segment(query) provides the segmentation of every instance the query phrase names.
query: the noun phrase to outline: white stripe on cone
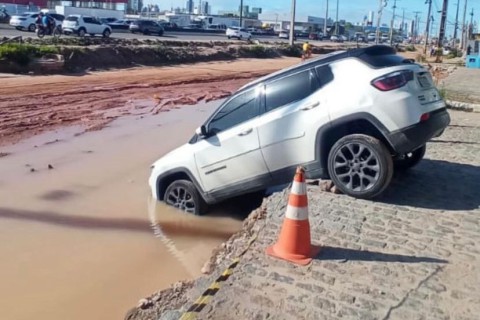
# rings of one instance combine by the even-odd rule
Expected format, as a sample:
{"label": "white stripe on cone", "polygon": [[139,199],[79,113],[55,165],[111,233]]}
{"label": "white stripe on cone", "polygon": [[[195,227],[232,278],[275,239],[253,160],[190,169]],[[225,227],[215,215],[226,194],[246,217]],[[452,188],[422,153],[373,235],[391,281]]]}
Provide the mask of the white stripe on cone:
{"label": "white stripe on cone", "polygon": [[292,194],[301,195],[305,195],[307,194],[307,190],[305,182],[300,182],[294,181],[292,185],[291,192]]}
{"label": "white stripe on cone", "polygon": [[308,218],[308,208],[306,207],[301,207],[299,208],[288,205],[287,207],[286,214],[286,218],[293,220],[307,220]]}

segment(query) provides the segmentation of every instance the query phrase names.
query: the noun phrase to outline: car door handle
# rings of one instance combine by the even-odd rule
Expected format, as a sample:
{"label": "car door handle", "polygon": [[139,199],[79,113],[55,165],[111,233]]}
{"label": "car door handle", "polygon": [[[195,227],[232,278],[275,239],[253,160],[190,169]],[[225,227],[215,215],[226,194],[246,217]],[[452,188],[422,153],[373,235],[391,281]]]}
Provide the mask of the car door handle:
{"label": "car door handle", "polygon": [[301,110],[306,111],[306,110],[310,110],[314,108],[319,106],[320,104],[320,102],[316,101],[318,102],[312,103],[302,107]]}
{"label": "car door handle", "polygon": [[238,134],[238,136],[245,136],[249,134],[253,131],[253,128],[250,128],[246,129]]}

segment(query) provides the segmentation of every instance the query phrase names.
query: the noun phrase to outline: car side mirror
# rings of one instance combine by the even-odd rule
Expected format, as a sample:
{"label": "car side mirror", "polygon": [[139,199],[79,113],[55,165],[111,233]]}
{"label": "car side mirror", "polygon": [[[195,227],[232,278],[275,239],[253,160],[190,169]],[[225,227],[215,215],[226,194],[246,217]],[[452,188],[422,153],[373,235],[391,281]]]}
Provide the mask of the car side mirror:
{"label": "car side mirror", "polygon": [[207,137],[208,135],[208,131],[205,125],[202,125],[196,129],[196,134],[202,137]]}

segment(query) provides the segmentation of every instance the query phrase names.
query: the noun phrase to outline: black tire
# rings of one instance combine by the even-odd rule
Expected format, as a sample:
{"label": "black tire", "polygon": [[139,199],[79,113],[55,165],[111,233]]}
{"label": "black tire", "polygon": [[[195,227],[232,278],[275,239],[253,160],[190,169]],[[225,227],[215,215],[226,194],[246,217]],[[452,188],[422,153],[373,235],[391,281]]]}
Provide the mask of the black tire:
{"label": "black tire", "polygon": [[166,190],[164,196],[164,201],[165,203],[183,211],[196,215],[200,215],[204,214],[207,209],[207,205],[192,182],[187,180],[176,180],[169,185]]}
{"label": "black tire", "polygon": [[426,152],[426,145],[424,145],[419,148],[411,152],[401,156],[397,157],[394,161],[394,165],[395,169],[400,170],[406,170],[418,164],[423,158]]}
{"label": "black tire", "polygon": [[105,38],[109,38],[111,33],[109,29],[105,29],[102,34],[103,37]]}
{"label": "black tire", "polygon": [[356,198],[369,199],[379,196],[387,188],[391,181],[394,172],[392,156],[389,151],[381,141],[373,137],[361,134],[352,134],[344,137],[336,142],[330,151],[328,159],[328,168],[330,177],[337,188],[345,194]]}
{"label": "black tire", "polygon": [[56,27],[55,28],[52,35],[53,35],[54,38],[59,38],[61,36],[62,32],[61,28],[58,26]]}
{"label": "black tire", "polygon": [[158,33],[158,36],[163,36],[163,33],[165,32],[161,31]]}
{"label": "black tire", "polygon": [[145,35],[149,35],[150,33],[149,29],[144,29],[144,30],[143,34]]}
{"label": "black tire", "polygon": [[45,33],[43,29],[39,28],[37,29],[36,30],[36,34],[38,38],[43,38],[45,35]]}
{"label": "black tire", "polygon": [[78,32],[78,36],[80,37],[84,37],[86,33],[86,30],[84,28],[80,28]]}
{"label": "black tire", "polygon": [[227,36],[228,39],[231,39],[231,36]]}
{"label": "black tire", "polygon": [[36,28],[35,24],[30,24],[28,27],[28,31],[31,32],[35,32]]}

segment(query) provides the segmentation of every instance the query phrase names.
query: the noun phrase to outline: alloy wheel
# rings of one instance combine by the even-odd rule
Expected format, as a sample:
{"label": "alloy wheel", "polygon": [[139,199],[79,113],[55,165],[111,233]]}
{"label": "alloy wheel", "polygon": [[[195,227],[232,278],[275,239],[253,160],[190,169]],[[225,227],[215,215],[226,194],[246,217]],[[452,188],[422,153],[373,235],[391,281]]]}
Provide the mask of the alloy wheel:
{"label": "alloy wheel", "polygon": [[345,188],[354,191],[366,191],[371,189],[377,182],[380,178],[380,162],[375,153],[366,145],[356,142],[347,143],[334,154],[334,165],[335,175]]}
{"label": "alloy wheel", "polygon": [[185,187],[177,186],[171,190],[166,196],[166,203],[183,211],[191,213],[195,213],[195,202],[193,196]]}

